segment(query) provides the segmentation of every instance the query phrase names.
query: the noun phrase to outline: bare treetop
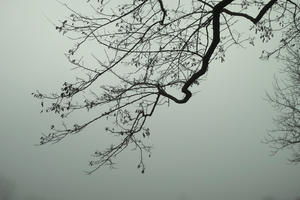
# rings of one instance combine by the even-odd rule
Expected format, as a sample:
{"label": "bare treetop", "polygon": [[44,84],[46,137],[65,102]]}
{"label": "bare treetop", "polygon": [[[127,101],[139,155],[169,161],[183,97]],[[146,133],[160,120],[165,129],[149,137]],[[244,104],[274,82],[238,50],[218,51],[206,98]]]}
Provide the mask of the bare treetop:
{"label": "bare treetop", "polygon": [[287,50],[287,55],[278,57],[285,65],[282,71],[284,76],[279,79],[277,78],[275,79],[274,88],[274,94],[267,94],[268,100],[278,113],[278,116],[274,120],[277,126],[272,130],[271,130],[268,136],[264,142],[268,143],[273,149],[273,154],[275,154],[279,151],[284,149],[288,149],[292,150],[292,156],[290,156],[289,161],[296,164],[300,162],[300,42],[299,38],[292,44],[288,45]]}
{"label": "bare treetop", "polygon": [[[268,1],[256,0],[239,0],[203,1],[199,0],[183,1],[177,1],[175,7],[165,0],[128,0],[116,5],[115,1],[95,1],[89,0],[90,8],[84,14],[72,9],[69,5],[63,4],[70,13],[69,17],[61,22],[56,29],[67,37],[74,41],[74,46],[65,54],[75,68],[83,72],[83,76],[72,83],[64,83],[59,93],[49,95],[38,92],[33,95],[42,100],[43,112],[54,112],[65,118],[74,112],[81,110],[97,110],[98,115],[86,121],[69,126],[64,123],[62,128],[51,125],[52,131],[41,138],[41,144],[52,142],[58,142],[69,135],[78,133],[92,123],[103,118],[107,118],[113,121],[113,126],[104,129],[110,133],[120,136],[120,142],[111,146],[102,152],[95,151],[94,158],[90,163],[93,167],[90,173],[104,165],[113,166],[115,157],[131,144],[141,153],[138,165],[143,173],[145,169],[143,154],[150,154],[151,147],[143,144],[143,138],[150,136],[150,130],[146,126],[146,120],[154,113],[158,106],[172,102],[180,104],[185,103],[192,97],[191,87],[198,85],[213,61],[224,61],[226,53],[231,46],[253,45],[257,35],[263,42],[268,42],[276,32],[288,32],[281,39],[279,47],[270,52],[264,51],[262,56],[267,58],[273,55],[279,55],[286,45],[298,36],[299,32],[293,32],[295,23],[297,23],[299,7],[299,1],[273,0]],[[99,50],[87,58],[82,56],[82,52],[90,45],[96,45]],[[250,32],[244,35],[241,31],[241,21]]]}

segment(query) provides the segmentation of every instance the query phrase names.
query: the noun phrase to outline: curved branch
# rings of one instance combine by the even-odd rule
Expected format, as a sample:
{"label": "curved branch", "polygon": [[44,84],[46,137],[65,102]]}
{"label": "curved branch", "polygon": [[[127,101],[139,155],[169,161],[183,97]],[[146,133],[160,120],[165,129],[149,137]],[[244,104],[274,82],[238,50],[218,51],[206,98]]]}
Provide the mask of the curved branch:
{"label": "curved branch", "polygon": [[158,0],[158,1],[160,5],[161,10],[163,14],[162,18],[160,22],[161,25],[164,25],[164,21],[167,14],[167,12],[165,8],[164,7],[162,0]]}
{"label": "curved branch", "polygon": [[238,16],[243,17],[249,20],[255,24],[258,23],[265,14],[277,1],[278,0],[270,0],[260,11],[259,13],[255,18],[247,14],[238,12],[234,12],[226,9],[223,9],[224,12],[232,16]]}
{"label": "curved branch", "polygon": [[197,72],[192,75],[186,82],[182,88],[181,90],[185,95],[186,96],[182,99],[178,99],[175,97],[169,94],[162,89],[160,89],[160,94],[168,98],[169,98],[175,102],[181,104],[185,103],[189,100],[192,95],[192,94],[188,88],[200,77],[204,75],[207,71],[210,59],[220,41],[220,14],[226,6],[232,2],[234,0],[223,0],[223,1],[219,3],[214,7],[212,12],[213,14],[212,20],[213,22],[213,38],[211,43],[208,49],[206,54],[203,56],[202,65],[201,69]]}

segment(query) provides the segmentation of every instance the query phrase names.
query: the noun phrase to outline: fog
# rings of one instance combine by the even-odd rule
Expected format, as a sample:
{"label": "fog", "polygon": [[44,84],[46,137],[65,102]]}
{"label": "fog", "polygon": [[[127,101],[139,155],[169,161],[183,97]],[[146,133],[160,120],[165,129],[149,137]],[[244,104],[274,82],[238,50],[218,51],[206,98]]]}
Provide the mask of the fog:
{"label": "fog", "polygon": [[[270,156],[271,148],[261,142],[274,125],[272,119],[276,114],[265,99],[265,91],[272,91],[273,74],[278,72],[282,64],[273,60],[266,62],[258,59],[262,47],[236,48],[227,53],[225,63],[212,65],[206,79],[199,87],[199,92],[186,104],[160,107],[148,123],[152,133],[148,140],[154,147],[151,158],[146,159],[146,171],[143,175],[137,168],[138,160],[138,153],[129,149],[121,154],[118,160],[117,169],[102,168],[91,175],[87,175],[83,172],[89,168],[88,163],[91,153],[98,149],[103,149],[110,145],[113,138],[104,131],[106,120],[97,122],[79,134],[66,138],[58,144],[37,146],[41,133],[47,131],[51,124],[61,122],[55,115],[40,114],[40,103],[29,94],[37,89],[43,92],[57,91],[63,82],[74,79],[74,73],[64,54],[73,43],[56,31],[50,21],[56,22],[66,16],[66,11],[57,1],[27,0],[0,0],[0,7],[0,68],[0,92],[1,96],[0,117],[0,192],[4,191],[6,184],[13,186],[11,191],[13,200],[31,199],[42,200],[94,200],[98,199],[109,200],[121,199],[126,200],[150,200],[154,199],[175,200],[265,200],[269,199],[284,200],[294,200],[300,196],[300,166],[287,163],[289,152],[281,152],[275,156]],[[78,5],[85,4],[85,1],[79,1]],[[85,120],[89,113],[85,116],[78,117]]]}

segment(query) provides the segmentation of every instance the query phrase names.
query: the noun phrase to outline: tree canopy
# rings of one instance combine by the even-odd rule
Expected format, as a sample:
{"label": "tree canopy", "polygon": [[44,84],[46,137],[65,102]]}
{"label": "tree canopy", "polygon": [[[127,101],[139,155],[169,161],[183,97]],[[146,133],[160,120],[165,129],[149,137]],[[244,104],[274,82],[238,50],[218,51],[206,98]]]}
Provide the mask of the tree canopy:
{"label": "tree canopy", "polygon": [[13,196],[13,194],[15,189],[15,183],[7,178],[2,176],[0,176],[0,199],[3,200],[9,200],[13,199],[14,194]]}
{"label": "tree canopy", "polygon": [[[275,38],[278,42],[278,47],[269,51],[262,51],[262,58],[267,59],[271,56],[279,56],[286,46],[291,44],[299,35],[299,1],[295,0],[216,0],[207,1],[197,0],[183,1],[149,0],[126,0],[117,3],[112,0],[105,0],[97,1],[89,0],[90,8],[82,13],[63,3],[70,15],[54,28],[75,42],[66,54],[67,59],[73,64],[75,69],[81,70],[83,75],[71,83],[65,82],[58,93],[46,94],[38,92],[32,94],[41,100],[42,112],[53,112],[59,114],[61,118],[65,118],[74,112],[86,110],[97,114],[84,122],[77,122],[72,125],[64,123],[61,128],[51,124],[51,131],[41,137],[40,144],[59,142],[67,136],[78,133],[91,124],[101,119],[106,118],[111,120],[111,126],[104,128],[108,132],[120,137],[120,142],[112,145],[102,151],[96,151],[90,164],[92,168],[89,173],[93,172],[104,165],[113,166],[114,161],[119,154],[131,144],[140,152],[138,167],[145,172],[144,155],[150,153],[151,147],[144,144],[143,139],[151,134],[146,122],[160,105],[172,103],[182,104],[189,101],[193,94],[192,87],[199,85],[212,62],[224,62],[226,52],[235,46],[255,45],[256,39],[266,43]],[[88,47],[95,44],[99,50],[90,56],[82,56]]]}
{"label": "tree canopy", "polygon": [[276,127],[270,131],[269,136],[265,140],[266,143],[270,144],[274,151],[272,152],[275,154],[279,151],[283,149],[292,149],[292,155],[289,159],[290,162],[296,164],[300,162],[300,42],[298,37],[294,43],[287,46],[287,51],[286,55],[283,55],[278,58],[285,64],[280,78],[275,78],[274,87],[274,94],[267,94],[268,100],[271,104],[278,112],[278,114],[274,120],[276,125]]}

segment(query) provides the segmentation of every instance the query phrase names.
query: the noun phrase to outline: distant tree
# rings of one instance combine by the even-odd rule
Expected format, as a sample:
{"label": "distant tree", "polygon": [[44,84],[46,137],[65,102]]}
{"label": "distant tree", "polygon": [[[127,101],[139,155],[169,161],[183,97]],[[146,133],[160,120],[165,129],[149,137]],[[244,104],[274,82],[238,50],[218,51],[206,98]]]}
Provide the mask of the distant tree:
{"label": "distant tree", "polygon": [[[300,37],[297,40],[288,46],[287,51],[285,56],[280,56],[279,58],[285,65],[282,71],[282,78],[280,79],[276,78],[274,85],[274,94],[270,95],[269,93],[267,96],[269,101],[273,107],[277,110],[279,114],[274,120],[276,124],[276,128],[270,131],[269,137],[265,141],[271,145],[274,150],[273,152],[274,154],[283,149],[291,149],[293,153],[289,161],[293,163],[300,163]],[[300,22],[298,22],[299,28],[298,30],[300,34]]]}
{"label": "distant tree", "polygon": [[26,200],[45,200],[45,198],[37,195],[32,194],[30,195],[26,195],[25,198],[22,199]]}
{"label": "distant tree", "polygon": [[263,200],[275,200],[275,198],[271,196],[266,196],[261,199]]}
{"label": "distant tree", "polygon": [[[40,144],[58,142],[67,136],[78,133],[91,124],[103,118],[111,119],[112,125],[104,129],[108,132],[120,137],[120,142],[112,145],[104,151],[95,151],[93,160],[89,163],[92,167],[89,173],[93,172],[104,165],[113,166],[115,158],[130,145],[137,149],[140,153],[138,167],[143,174],[145,170],[144,157],[145,153],[150,155],[151,146],[145,145],[143,138],[150,136],[150,130],[146,126],[146,120],[152,116],[158,106],[171,103],[184,104],[192,97],[192,86],[198,85],[212,63],[216,61],[224,61],[226,53],[230,47],[250,44],[254,46],[256,36],[264,42],[271,40],[276,32],[293,29],[293,21],[286,21],[288,15],[298,20],[299,0],[212,0],[206,1],[198,0],[182,1],[178,0],[174,6],[174,1],[160,0],[124,0],[116,6],[113,1],[106,0],[96,1],[88,0],[91,10],[86,11],[87,15],[73,9],[69,5],[63,4],[70,12],[69,17],[61,21],[60,25],[56,26],[57,30],[74,41],[75,45],[66,53],[66,57],[77,69],[85,73],[72,83],[64,82],[60,92],[49,95],[39,92],[32,94],[41,100],[42,112],[54,112],[65,118],[71,114],[83,110],[91,111],[92,118],[86,121],[68,126],[65,122],[61,128],[51,125],[51,131],[41,137]],[[262,57],[267,58],[278,53],[298,35],[289,35],[289,37],[282,36],[279,48],[269,52],[263,50]],[[99,45],[99,50],[90,56],[82,56],[90,45]],[[249,29],[249,33],[241,34]]]}
{"label": "distant tree", "polygon": [[13,196],[15,188],[15,184],[10,180],[5,177],[1,176],[0,177],[0,200],[12,200],[13,198]]}

